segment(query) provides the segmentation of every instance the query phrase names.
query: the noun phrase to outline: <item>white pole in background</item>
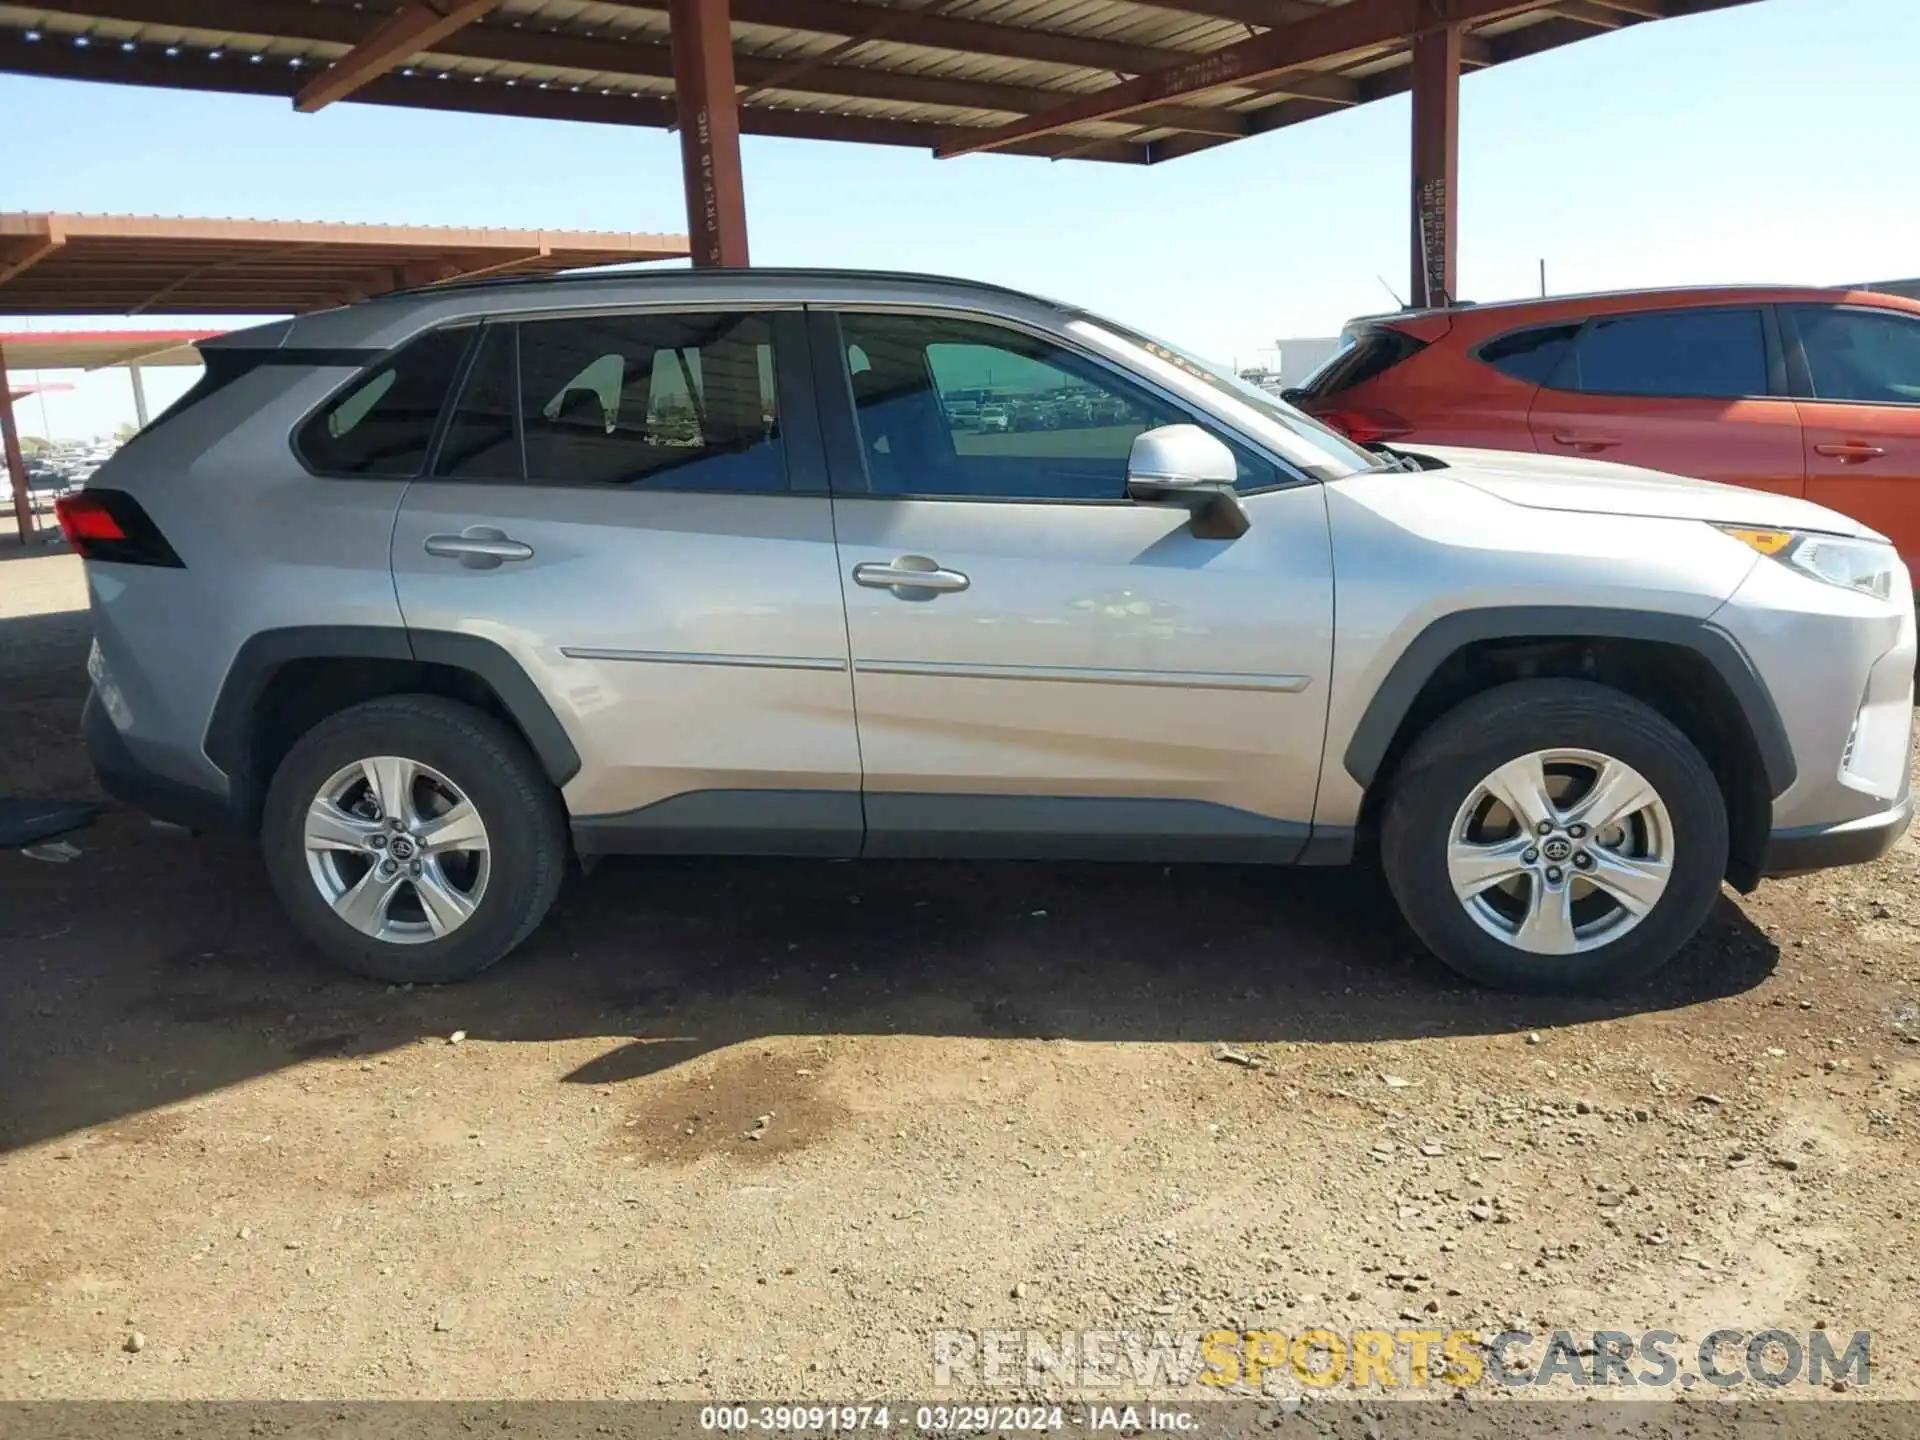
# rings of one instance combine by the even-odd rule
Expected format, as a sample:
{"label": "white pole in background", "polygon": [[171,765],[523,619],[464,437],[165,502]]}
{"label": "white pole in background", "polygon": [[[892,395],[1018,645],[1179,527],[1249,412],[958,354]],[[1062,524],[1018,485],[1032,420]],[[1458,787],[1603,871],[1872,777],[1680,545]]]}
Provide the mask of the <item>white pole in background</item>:
{"label": "white pole in background", "polygon": [[148,410],[141,365],[135,363],[128,366],[130,376],[137,424],[142,431],[148,425]]}

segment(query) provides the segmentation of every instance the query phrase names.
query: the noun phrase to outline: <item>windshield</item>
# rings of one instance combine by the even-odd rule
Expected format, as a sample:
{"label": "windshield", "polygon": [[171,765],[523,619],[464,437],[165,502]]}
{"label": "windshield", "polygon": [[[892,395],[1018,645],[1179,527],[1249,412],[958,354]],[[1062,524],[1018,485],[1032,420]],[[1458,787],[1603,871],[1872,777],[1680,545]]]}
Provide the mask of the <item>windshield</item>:
{"label": "windshield", "polygon": [[1109,345],[1130,351],[1136,364],[1144,357],[1147,369],[1170,370],[1190,381],[1198,381],[1232,403],[1249,430],[1272,445],[1296,465],[1320,479],[1334,479],[1360,472],[1387,468],[1387,462],[1266,391],[1234,374],[1230,368],[1207,362],[1165,342],[1098,316],[1080,313],[1069,326]]}

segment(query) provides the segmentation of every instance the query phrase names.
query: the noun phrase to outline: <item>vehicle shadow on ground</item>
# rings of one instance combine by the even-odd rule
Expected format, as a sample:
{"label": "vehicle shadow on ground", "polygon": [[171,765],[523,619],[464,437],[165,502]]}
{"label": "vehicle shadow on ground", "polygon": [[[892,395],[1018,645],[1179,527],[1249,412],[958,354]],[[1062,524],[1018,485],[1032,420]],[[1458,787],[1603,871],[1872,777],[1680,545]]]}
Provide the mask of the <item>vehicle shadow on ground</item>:
{"label": "vehicle shadow on ground", "polygon": [[201,1094],[311,1058],[370,1055],[460,1029],[476,1040],[605,1039],[605,1053],[553,1078],[596,1085],[635,1080],[728,1045],[770,1035],[888,1034],[1147,1042],[1309,1043],[1475,1035],[1558,1026],[1698,1003],[1755,986],[1772,971],[1778,951],[1729,901],[1678,963],[1646,986],[1606,1000],[1496,996],[1453,980],[1405,934],[1375,873],[1207,867],[674,860],[607,863],[591,878],[574,877],[547,925],[521,952],[467,985],[399,990],[334,972],[291,936],[251,849],[231,842],[168,837],[118,810],[78,838],[86,853],[61,867],[0,856],[0,1148],[13,1148]]}
{"label": "vehicle shadow on ground", "polygon": [[[116,805],[74,839],[82,855],[63,865],[0,851],[0,1151],[214,1091],[313,1058],[371,1055],[458,1029],[479,1041],[604,1040],[599,1058],[555,1069],[554,1080],[602,1085],[638,1079],[725,1046],[770,1035],[886,1034],[1150,1042],[1317,1043],[1507,1033],[1687,1006],[1749,989],[1771,973],[1778,951],[1732,902],[1724,900],[1686,954],[1650,983],[1606,1000],[1498,996],[1452,979],[1407,933],[1376,871],[1187,866],[682,859],[609,861],[589,877],[572,876],[550,919],[522,951],[467,985],[397,990],[334,971],[297,941],[279,911],[251,845],[161,831]],[[55,614],[0,621],[0,793],[97,798],[75,728],[84,687],[85,615]]]}

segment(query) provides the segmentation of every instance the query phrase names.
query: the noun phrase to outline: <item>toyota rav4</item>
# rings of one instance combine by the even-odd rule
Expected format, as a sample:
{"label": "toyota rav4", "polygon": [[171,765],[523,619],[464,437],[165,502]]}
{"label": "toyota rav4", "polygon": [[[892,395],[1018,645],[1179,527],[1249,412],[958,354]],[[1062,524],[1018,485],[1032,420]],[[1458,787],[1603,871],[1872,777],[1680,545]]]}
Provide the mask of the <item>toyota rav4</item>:
{"label": "toyota rav4", "polygon": [[1578,459],[1461,450],[1376,454],[1174,347],[1079,309],[984,285],[890,274],[741,271],[450,285],[303,316],[209,341],[201,383],[61,505],[62,526],[87,563],[95,640],[84,732],[104,787],[160,819],[255,834],[292,923],[335,961],[387,981],[452,981],[498,961],[538,926],[574,853],[1341,863],[1375,849],[1407,921],[1446,964],[1498,986],[1569,990],[1623,984],[1667,961],[1701,925],[1722,884],[1875,858],[1906,828],[1915,623],[1909,574],[1881,536],[1807,501]]}

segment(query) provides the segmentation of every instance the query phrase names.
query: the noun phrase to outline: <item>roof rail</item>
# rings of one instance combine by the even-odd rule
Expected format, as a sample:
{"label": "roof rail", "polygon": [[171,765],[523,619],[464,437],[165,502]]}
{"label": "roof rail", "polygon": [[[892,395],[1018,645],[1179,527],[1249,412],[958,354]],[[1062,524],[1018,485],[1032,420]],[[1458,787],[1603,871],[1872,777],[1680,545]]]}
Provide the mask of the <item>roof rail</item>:
{"label": "roof rail", "polygon": [[823,280],[885,281],[947,285],[978,291],[991,291],[1030,300],[1043,298],[1010,286],[952,276],[903,271],[823,267],[750,267],[715,270],[692,269],[664,270],[649,267],[644,270],[596,270],[544,276],[500,276],[448,281],[385,292],[374,299],[556,285],[568,287],[613,284],[673,287],[709,281],[737,279],[777,281]]}

